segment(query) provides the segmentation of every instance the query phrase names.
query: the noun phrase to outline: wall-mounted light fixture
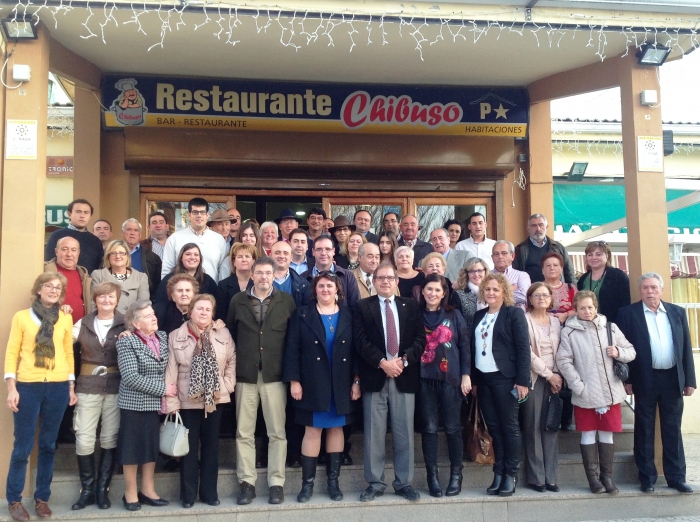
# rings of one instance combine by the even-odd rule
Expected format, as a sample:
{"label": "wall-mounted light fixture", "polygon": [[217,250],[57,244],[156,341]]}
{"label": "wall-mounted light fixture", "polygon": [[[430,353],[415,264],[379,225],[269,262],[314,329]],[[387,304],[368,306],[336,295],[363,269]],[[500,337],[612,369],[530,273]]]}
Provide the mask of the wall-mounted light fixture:
{"label": "wall-mounted light fixture", "polygon": [[654,45],[644,44],[637,53],[638,61],[638,65],[655,66],[661,66],[665,61],[671,52],[670,48],[660,45]]}
{"label": "wall-mounted light fixture", "polygon": [[37,34],[35,26],[30,21],[14,20],[10,18],[1,20],[0,23],[3,33],[7,40],[12,41],[20,41],[32,39],[37,39]]}
{"label": "wall-mounted light fixture", "polygon": [[675,236],[669,243],[669,250],[670,262],[674,264],[678,264],[681,262],[684,242],[675,241]]}
{"label": "wall-mounted light fixture", "polygon": [[572,166],[568,174],[567,181],[578,182],[582,181],[583,177],[585,174],[588,164],[588,162],[573,162]]}

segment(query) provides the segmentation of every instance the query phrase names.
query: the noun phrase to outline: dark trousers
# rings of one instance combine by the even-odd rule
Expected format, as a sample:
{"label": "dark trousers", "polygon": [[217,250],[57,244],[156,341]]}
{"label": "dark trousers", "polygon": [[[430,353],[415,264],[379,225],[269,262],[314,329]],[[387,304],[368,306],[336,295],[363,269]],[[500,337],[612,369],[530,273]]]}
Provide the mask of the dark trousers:
{"label": "dark trousers", "polygon": [[189,431],[188,437],[190,450],[188,454],[181,459],[180,476],[180,497],[183,502],[195,503],[198,492],[200,500],[207,502],[218,499],[217,485],[218,477],[219,435],[223,408],[219,405],[216,410],[207,414],[205,419],[204,409],[181,409],[180,412],[184,425]]}
{"label": "dark trousers", "polygon": [[294,403],[297,402],[292,399],[290,390],[288,386],[287,394],[285,429],[287,441],[287,463],[301,458],[301,450],[302,442],[305,432],[305,427],[294,422],[295,412]]}
{"label": "dark trousers", "polygon": [[462,465],[463,445],[460,421],[461,405],[463,397],[459,388],[445,381],[440,381],[432,379],[421,379],[421,390],[418,399],[419,409],[422,419],[422,445],[426,466],[437,466],[438,439],[437,435],[440,415],[442,417],[448,444],[448,449],[451,466],[457,467]]}
{"label": "dark trousers", "polygon": [[666,481],[685,482],[686,468],[684,451],[681,432],[681,422],[684,405],[683,398],[679,388],[677,367],[666,370],[653,370],[653,378],[652,382],[634,386],[635,408],[634,443],[634,455],[639,474],[640,481],[654,484],[658,476],[654,460],[654,449],[656,410],[658,404],[663,451],[663,468]]}
{"label": "dark trousers", "polygon": [[493,468],[494,473],[516,477],[518,472],[521,447],[521,438],[519,426],[519,401],[510,393],[515,384],[515,379],[503,376],[500,372],[482,373],[478,371],[478,392],[480,407],[489,432],[493,439],[493,445],[495,460]]}
{"label": "dark trousers", "polygon": [[18,412],[13,413],[14,427],[14,443],[11,456],[6,488],[6,496],[8,503],[21,502],[22,494],[25,484],[28,459],[33,449],[37,424],[39,424],[36,488],[34,499],[48,501],[51,494],[50,486],[52,481],[56,442],[61,421],[69,401],[69,383],[65,382],[45,382],[29,383],[17,382],[16,386],[19,396]]}

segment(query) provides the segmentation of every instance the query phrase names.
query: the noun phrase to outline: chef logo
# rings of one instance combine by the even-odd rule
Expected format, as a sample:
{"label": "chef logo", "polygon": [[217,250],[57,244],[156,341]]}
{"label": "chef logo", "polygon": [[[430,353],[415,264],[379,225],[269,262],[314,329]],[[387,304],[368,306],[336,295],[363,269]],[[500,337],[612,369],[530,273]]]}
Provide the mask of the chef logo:
{"label": "chef logo", "polygon": [[121,91],[120,95],[113,101],[109,110],[114,113],[117,122],[123,125],[134,126],[145,124],[144,115],[148,110],[142,95],[135,86],[138,82],[132,78],[119,79],[115,84],[115,88]]}

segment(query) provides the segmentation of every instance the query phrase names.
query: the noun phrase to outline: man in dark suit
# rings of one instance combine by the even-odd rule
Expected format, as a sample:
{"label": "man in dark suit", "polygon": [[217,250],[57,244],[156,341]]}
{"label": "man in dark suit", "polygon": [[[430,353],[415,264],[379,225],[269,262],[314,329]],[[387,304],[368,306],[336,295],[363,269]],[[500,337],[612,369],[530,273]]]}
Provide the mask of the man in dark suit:
{"label": "man in dark suit", "polygon": [[371,225],[372,217],[369,211],[363,209],[355,212],[353,219],[357,231],[362,233],[368,242],[378,245],[378,236],[370,231]]}
{"label": "man in dark suit", "polygon": [[428,253],[433,252],[433,248],[431,244],[421,240],[417,236],[420,228],[416,217],[407,213],[401,220],[400,226],[401,238],[398,242],[399,246],[408,246],[414,251],[414,268],[420,266],[422,260]]}
{"label": "man in dark suit", "polygon": [[340,277],[344,292],[346,302],[351,309],[360,298],[358,286],[354,275],[349,271],[337,266],[334,262],[335,249],[332,239],[327,236],[321,236],[315,241],[313,249],[313,262],[310,266],[308,271],[301,276],[311,283],[316,275],[321,271],[328,270],[335,273]]}
{"label": "man in dark suit", "polygon": [[398,282],[398,276],[393,265],[387,263],[379,266],[372,275],[377,294],[357,302],[355,306],[353,324],[356,348],[359,353],[359,371],[364,413],[364,476],[369,485],[360,497],[360,501],[370,501],[383,494],[386,487],[384,473],[387,418],[390,413],[393,441],[395,479],[392,484],[396,493],[413,502],[421,497],[411,486],[414,472],[414,437],[413,433],[415,396],[420,387],[420,359],[425,347],[426,340],[422,316],[416,300],[394,296]]}
{"label": "man in dark suit", "polygon": [[653,492],[658,473],[654,464],[654,447],[656,412],[657,404],[659,410],[663,451],[663,469],[668,486],[684,493],[692,493],[692,488],[685,483],[686,468],[681,431],[683,396],[691,396],[697,386],[688,324],[685,312],[681,307],[662,301],[663,281],[660,275],[650,272],[640,276],[639,283],[642,300],[618,310],[617,324],[636,350],[636,359],[629,363],[629,378],[626,385],[627,393],[635,395],[634,457],[638,468],[642,491],[648,493]]}

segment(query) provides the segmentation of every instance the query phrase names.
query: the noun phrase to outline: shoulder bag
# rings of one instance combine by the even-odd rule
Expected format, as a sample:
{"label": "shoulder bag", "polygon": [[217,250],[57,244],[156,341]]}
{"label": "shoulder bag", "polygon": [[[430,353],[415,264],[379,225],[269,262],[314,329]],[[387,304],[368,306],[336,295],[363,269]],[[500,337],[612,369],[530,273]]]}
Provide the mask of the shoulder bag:
{"label": "shoulder bag", "polygon": [[464,448],[468,459],[478,464],[487,465],[492,465],[495,461],[492,438],[489,433],[479,407],[477,396],[474,395],[470,405],[470,411],[468,421],[464,429]]}
{"label": "shoulder bag", "polygon": [[[629,368],[627,364],[617,360],[618,359],[614,359],[613,364],[613,369],[615,376],[619,378],[623,383],[629,378]],[[608,345],[613,347],[612,330],[612,323],[606,322],[606,327],[608,339]]]}
{"label": "shoulder bag", "polygon": [[174,457],[182,457],[189,453],[188,429],[186,429],[178,411],[177,413],[167,415],[165,421],[160,428],[160,453]]}

